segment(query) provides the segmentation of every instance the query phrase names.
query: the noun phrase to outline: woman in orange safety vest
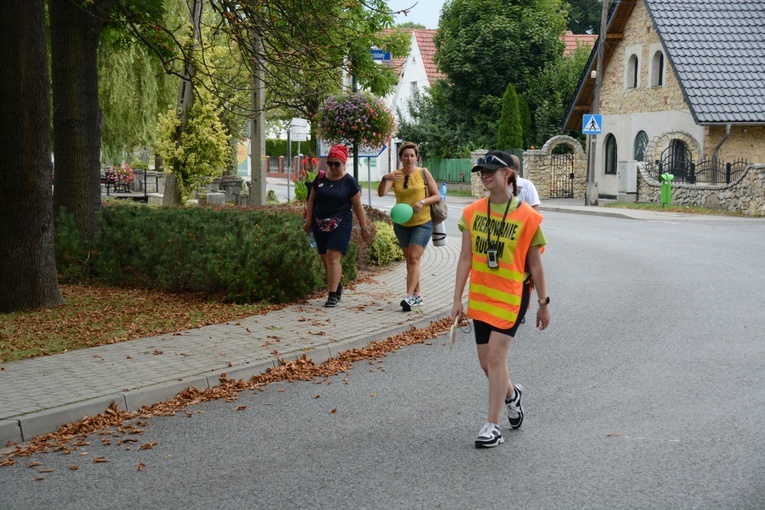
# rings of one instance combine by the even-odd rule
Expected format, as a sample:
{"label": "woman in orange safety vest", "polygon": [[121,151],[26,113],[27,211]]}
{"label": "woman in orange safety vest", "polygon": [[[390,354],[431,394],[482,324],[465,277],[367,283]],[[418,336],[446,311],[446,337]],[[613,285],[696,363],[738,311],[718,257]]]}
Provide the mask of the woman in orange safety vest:
{"label": "woman in orange safety vest", "polygon": [[549,300],[540,250],[547,243],[540,227],[542,216],[526,203],[519,203],[517,196],[516,172],[513,168],[514,162],[508,153],[501,151],[489,151],[485,156],[479,158],[472,172],[480,172],[482,183],[490,194],[465,208],[458,226],[462,232],[462,245],[457,270],[453,306],[451,317],[453,322],[463,317],[462,295],[469,276],[468,315],[473,321],[479,362],[489,381],[489,406],[488,419],[475,442],[476,447],[493,447],[505,442],[498,427],[503,404],[507,409],[510,428],[519,428],[523,420],[523,410],[521,406],[522,385],[511,383],[507,363],[507,356],[511,342],[526,312],[530,298],[527,269],[533,279],[539,306],[535,324],[542,331],[550,322]]}

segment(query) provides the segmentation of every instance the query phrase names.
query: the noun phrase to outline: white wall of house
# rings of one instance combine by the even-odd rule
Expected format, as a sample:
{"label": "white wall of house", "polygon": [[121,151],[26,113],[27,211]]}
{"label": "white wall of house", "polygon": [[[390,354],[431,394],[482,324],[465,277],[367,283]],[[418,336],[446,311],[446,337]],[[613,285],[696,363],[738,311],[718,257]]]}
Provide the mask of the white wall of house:
{"label": "white wall of house", "polygon": [[690,135],[702,145],[704,137],[703,127],[695,124],[689,110],[671,110],[669,111],[637,113],[621,115],[604,115],[602,122],[603,133],[597,137],[596,152],[597,161],[596,166],[598,172],[595,179],[598,183],[598,193],[602,195],[617,195],[618,189],[618,175],[605,173],[605,141],[608,134],[613,134],[617,143],[617,161],[627,161],[634,160],[634,145],[635,139],[639,132],[643,131],[647,134],[649,141],[657,136],[670,131],[682,131]]}

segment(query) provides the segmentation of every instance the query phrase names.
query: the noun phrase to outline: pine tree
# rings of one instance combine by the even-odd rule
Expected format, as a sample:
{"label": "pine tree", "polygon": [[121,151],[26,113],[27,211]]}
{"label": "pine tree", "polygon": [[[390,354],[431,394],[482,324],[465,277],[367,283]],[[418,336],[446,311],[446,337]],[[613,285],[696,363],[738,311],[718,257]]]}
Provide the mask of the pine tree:
{"label": "pine tree", "polygon": [[503,98],[502,112],[499,123],[498,138],[497,145],[499,149],[522,148],[523,144],[523,135],[520,112],[518,104],[519,100],[515,88],[512,83],[508,83]]}

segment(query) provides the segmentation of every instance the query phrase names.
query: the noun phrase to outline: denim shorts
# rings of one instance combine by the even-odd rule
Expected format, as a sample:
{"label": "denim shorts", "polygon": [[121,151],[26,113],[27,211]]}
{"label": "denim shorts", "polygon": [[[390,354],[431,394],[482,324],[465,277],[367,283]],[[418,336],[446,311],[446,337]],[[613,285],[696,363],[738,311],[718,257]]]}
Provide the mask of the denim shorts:
{"label": "denim shorts", "polygon": [[418,226],[406,227],[394,222],[394,232],[401,248],[406,248],[410,245],[418,245],[424,248],[427,247],[428,243],[431,238],[433,230],[433,224],[431,219],[427,222]]}

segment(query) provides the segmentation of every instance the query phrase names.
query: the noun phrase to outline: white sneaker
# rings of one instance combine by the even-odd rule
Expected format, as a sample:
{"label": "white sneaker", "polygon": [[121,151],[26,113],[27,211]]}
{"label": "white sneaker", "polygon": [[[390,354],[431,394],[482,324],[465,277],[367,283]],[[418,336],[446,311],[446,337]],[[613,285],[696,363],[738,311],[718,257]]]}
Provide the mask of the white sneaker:
{"label": "white sneaker", "polygon": [[413,306],[423,306],[424,302],[421,294],[416,294],[412,296],[413,302]]}
{"label": "white sneaker", "polygon": [[524,417],[523,409],[521,404],[522,394],[522,386],[519,384],[514,384],[514,394],[511,400],[506,400],[505,402],[507,410],[509,422],[512,429],[520,428]]}
{"label": "white sneaker", "polygon": [[407,294],[404,299],[400,302],[400,306],[402,307],[403,311],[409,312],[415,304],[415,301],[413,297]]}
{"label": "white sneaker", "polygon": [[478,437],[475,442],[476,448],[488,448],[495,447],[504,442],[504,440],[497,425],[490,422],[487,422],[480,431]]}

